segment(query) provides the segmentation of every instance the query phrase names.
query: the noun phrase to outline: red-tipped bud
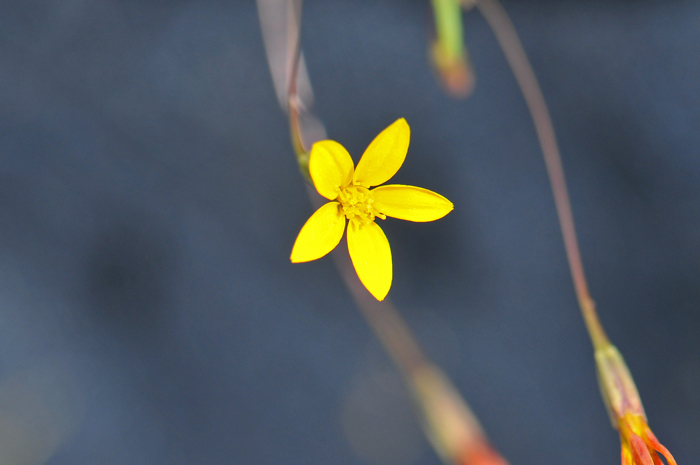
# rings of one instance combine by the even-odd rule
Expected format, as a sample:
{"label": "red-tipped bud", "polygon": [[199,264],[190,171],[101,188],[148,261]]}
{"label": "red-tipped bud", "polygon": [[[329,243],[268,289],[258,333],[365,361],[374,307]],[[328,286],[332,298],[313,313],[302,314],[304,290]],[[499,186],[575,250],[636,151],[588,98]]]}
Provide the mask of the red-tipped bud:
{"label": "red-tipped bud", "polygon": [[417,404],[422,414],[422,421],[424,429],[433,446],[446,463],[453,463],[457,465],[508,465],[507,461],[503,458],[491,447],[474,415],[448,379],[436,367],[425,367],[416,371],[412,376],[412,386]]}
{"label": "red-tipped bud", "polygon": [[662,465],[659,454],[664,456],[669,465],[677,465],[672,455],[656,438],[647,424],[647,419],[635,384],[621,354],[613,345],[607,344],[595,352],[601,391],[607,406],[613,426],[620,432],[622,465]]}

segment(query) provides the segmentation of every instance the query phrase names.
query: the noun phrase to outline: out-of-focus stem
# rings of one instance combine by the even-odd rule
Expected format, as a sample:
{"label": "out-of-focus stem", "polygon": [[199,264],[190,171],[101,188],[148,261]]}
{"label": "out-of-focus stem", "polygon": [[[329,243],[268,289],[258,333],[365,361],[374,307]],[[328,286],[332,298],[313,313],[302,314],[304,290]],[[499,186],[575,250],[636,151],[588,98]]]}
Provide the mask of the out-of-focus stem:
{"label": "out-of-focus stem", "polygon": [[361,312],[397,367],[406,378],[411,378],[412,374],[426,364],[426,357],[413,337],[408,327],[389,298],[382,301],[376,300],[366,289],[359,280],[351,263],[343,241],[333,253],[333,258],[347,287]]}
{"label": "out-of-focus stem", "polygon": [[580,254],[572,212],[561,159],[550,115],[537,80],[513,25],[498,0],[478,0],[477,6],[493,31],[515,76],[532,117],[545,162],[552,189],[563,237],[568,262],[579,304],[595,350],[610,344],[606,334],[600,322],[595,309],[595,304],[589,293],[587,282]]}
{"label": "out-of-focus stem", "polygon": [[474,87],[475,80],[473,71],[463,44],[462,10],[457,0],[432,0],[437,37],[431,48],[431,53],[433,62],[442,79],[447,91],[455,97],[465,97],[469,95]]}
{"label": "out-of-focus stem", "polygon": [[462,21],[461,17],[462,11],[459,4],[454,0],[432,0],[437,32],[437,39],[446,55],[452,59],[457,59],[463,55],[463,40]]}
{"label": "out-of-focus stem", "polygon": [[310,109],[313,103],[313,95],[301,48],[301,0],[258,0],[258,9],[266,53],[280,107],[289,115],[290,134],[292,143],[302,175],[310,182],[308,170],[308,150],[313,140],[325,139],[325,130],[320,122],[315,118]]}
{"label": "out-of-focus stem", "polygon": [[[439,455],[448,462],[457,465],[508,465],[489,444],[478,422],[465,402],[451,383],[425,356],[396,308],[387,300],[377,301],[360,282],[342,245],[333,254],[338,269],[362,314],[398,369],[412,393],[426,433]],[[325,129],[309,110],[311,87],[304,68],[300,42],[300,0],[258,0],[258,4],[269,63],[282,109],[288,113],[293,146],[302,172],[308,180],[308,152],[312,143],[325,137]],[[309,197],[317,209],[321,199],[311,185],[307,185]],[[298,92],[301,84],[306,92]],[[286,37],[281,41],[280,33]]]}
{"label": "out-of-focus stem", "polygon": [[490,445],[476,417],[448,378],[427,359],[398,311],[388,298],[378,302],[361,283],[354,270],[348,255],[343,249],[342,244],[333,253],[333,257],[343,279],[358,307],[375,334],[404,378],[413,395],[426,434],[443,461],[457,465],[509,465]]}
{"label": "out-of-focus stem", "polygon": [[290,128],[291,141],[296,154],[299,167],[301,173],[307,181],[311,183],[311,179],[308,166],[309,154],[309,148],[304,145],[303,135],[301,123],[301,102],[298,95],[297,88],[297,80],[300,51],[298,40],[297,45],[294,51],[296,58],[293,62],[292,67],[292,72],[289,87],[288,108]]}
{"label": "out-of-focus stem", "polygon": [[299,69],[301,62],[300,28],[301,16],[301,1],[295,1],[289,10],[288,19],[289,22],[288,31],[294,31],[289,33],[288,42],[290,48],[289,53],[291,61],[288,67],[290,71],[288,80],[289,86],[288,91],[287,106],[289,115],[290,131],[293,146],[296,153],[300,171],[307,181],[311,182],[308,166],[308,152],[309,148],[304,145],[302,129],[300,120],[301,116],[302,104],[298,91],[298,83]]}

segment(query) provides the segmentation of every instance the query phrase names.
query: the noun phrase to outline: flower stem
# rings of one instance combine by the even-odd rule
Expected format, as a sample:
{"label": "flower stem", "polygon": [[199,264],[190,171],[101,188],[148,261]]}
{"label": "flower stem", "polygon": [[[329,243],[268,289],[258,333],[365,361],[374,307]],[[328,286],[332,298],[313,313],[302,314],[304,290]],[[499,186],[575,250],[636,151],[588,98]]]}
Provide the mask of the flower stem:
{"label": "flower stem", "polygon": [[309,148],[304,145],[301,123],[301,110],[303,107],[298,91],[298,85],[299,69],[301,62],[301,45],[300,40],[301,18],[301,1],[294,1],[288,10],[289,32],[290,30],[288,41],[290,48],[291,66],[289,66],[290,72],[288,79],[289,84],[287,106],[289,114],[290,132],[293,146],[296,153],[300,171],[307,181],[311,182],[308,164],[309,157],[308,154]]}
{"label": "flower stem", "polygon": [[432,0],[433,10],[437,37],[431,49],[433,63],[442,78],[443,83],[450,94],[456,97],[465,97],[473,91],[475,81],[473,71],[469,63],[468,56],[463,44],[462,10],[457,0]]}
{"label": "flower stem", "polygon": [[[476,418],[447,377],[427,359],[399,312],[387,299],[380,302],[370,295],[357,276],[347,254],[339,251],[341,245],[333,255],[338,269],[363,316],[387,352],[416,399],[416,406],[426,432],[438,454],[448,463],[456,465],[508,465],[505,461],[489,444]],[[300,0],[275,1],[269,0],[257,0],[268,59],[282,109],[288,113],[293,146],[303,174],[308,178],[308,150],[313,142],[326,138],[323,124],[309,111],[311,87],[305,71],[300,43]],[[311,185],[306,186],[312,203],[318,208],[319,196]]]}
{"label": "flower stem", "polygon": [[[563,236],[568,261],[578,300],[594,349],[600,388],[614,428],[619,430],[622,443],[622,463],[662,463],[657,454],[663,455],[669,464],[676,465],[675,460],[668,450],[659,443],[647,425],[643,406],[633,379],[621,354],[610,342],[598,318],[594,302],[590,296],[580,255],[564,173],[551,119],[536,78],[513,26],[498,0],[479,0],[477,5],[496,36],[522,92],[533,120],[544,157]],[[633,437],[637,439],[633,454],[640,460],[634,459],[630,443]]]}
{"label": "flower stem", "polygon": [[597,315],[594,302],[589,293],[587,282],[580,254],[572,212],[561,159],[550,115],[535,75],[512,23],[498,0],[478,0],[477,6],[494,33],[513,72],[531,114],[546,166],[560,223],[568,262],[580,308],[595,350],[604,347],[610,343]]}
{"label": "flower stem", "polygon": [[[397,309],[387,298],[379,302],[368,292],[357,276],[348,255],[343,249],[342,244],[332,254],[337,267],[346,285],[362,314],[400,372],[414,397],[424,431],[436,451],[446,464],[461,465],[508,465],[504,458],[490,446],[476,417],[448,378],[426,357]],[[309,186],[310,195],[314,193]]]}
{"label": "flower stem", "polygon": [[379,301],[370,294],[359,280],[345,249],[341,244],[333,253],[333,259],[346,285],[362,314],[396,366],[405,378],[410,378],[414,372],[427,364],[425,355],[413,337],[410,330],[394,305],[387,299]]}

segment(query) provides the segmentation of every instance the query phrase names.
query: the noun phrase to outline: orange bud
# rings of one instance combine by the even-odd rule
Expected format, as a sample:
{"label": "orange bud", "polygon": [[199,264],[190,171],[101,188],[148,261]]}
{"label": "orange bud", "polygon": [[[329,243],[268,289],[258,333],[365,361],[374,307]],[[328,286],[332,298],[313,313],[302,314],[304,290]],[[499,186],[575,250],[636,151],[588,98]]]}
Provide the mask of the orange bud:
{"label": "orange bud", "polygon": [[656,438],[649,427],[639,394],[628,368],[621,354],[613,345],[608,344],[595,351],[600,386],[613,426],[620,432],[622,465],[662,465],[659,454],[664,456],[669,465],[677,465],[672,455]]}
{"label": "orange bud", "polygon": [[423,427],[433,446],[445,462],[460,465],[508,465],[507,461],[503,458],[491,447],[474,415],[446,376],[434,367],[426,366],[415,371],[411,377],[411,383],[417,404],[422,414]]}

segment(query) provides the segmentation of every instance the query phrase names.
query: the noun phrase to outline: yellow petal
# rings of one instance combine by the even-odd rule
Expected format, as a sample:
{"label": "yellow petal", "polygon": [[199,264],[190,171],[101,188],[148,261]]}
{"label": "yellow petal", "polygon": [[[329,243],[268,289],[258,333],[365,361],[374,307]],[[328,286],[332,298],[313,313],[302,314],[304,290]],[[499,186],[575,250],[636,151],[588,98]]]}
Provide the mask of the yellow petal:
{"label": "yellow petal", "polygon": [[354,164],[351,157],[345,148],[337,142],[330,140],[324,140],[315,143],[310,151],[309,166],[310,175],[319,194],[328,199],[333,200],[337,197],[339,188],[343,188],[351,183],[354,171]]}
{"label": "yellow petal", "polygon": [[302,228],[295,242],[290,258],[293,263],[305,262],[317,259],[323,257],[336,247],[342,237],[345,226],[345,217],[342,213],[339,202],[330,202],[319,208],[309,219]]}
{"label": "yellow petal", "polygon": [[419,222],[433,221],[441,218],[453,210],[453,204],[446,198],[432,191],[418,187],[401,185],[388,185],[375,188],[371,192],[374,199],[373,207],[380,212],[388,216],[404,220]]}
{"label": "yellow petal", "polygon": [[392,261],[389,243],[380,227],[376,223],[364,224],[357,221],[349,221],[347,239],[349,252],[352,262],[360,280],[371,294],[378,300],[384,300],[390,288],[392,280]]}
{"label": "yellow petal", "polygon": [[398,170],[405,160],[410,140],[410,128],[405,119],[401,118],[382,131],[371,143],[364,153],[355,171],[354,181],[367,187],[380,185],[390,179]]}

